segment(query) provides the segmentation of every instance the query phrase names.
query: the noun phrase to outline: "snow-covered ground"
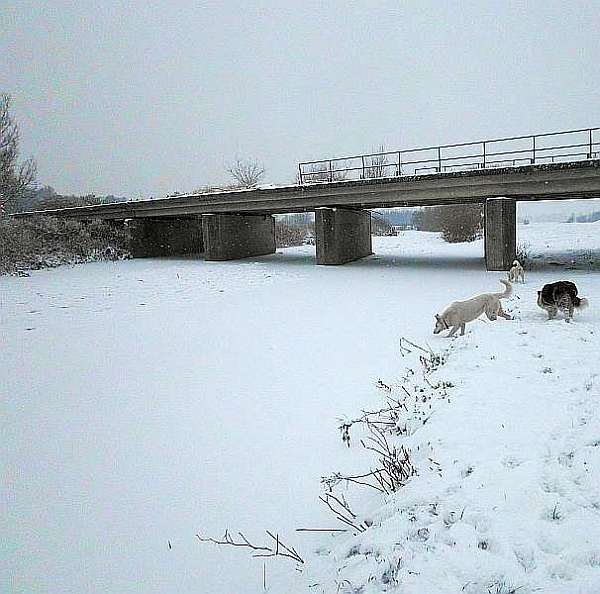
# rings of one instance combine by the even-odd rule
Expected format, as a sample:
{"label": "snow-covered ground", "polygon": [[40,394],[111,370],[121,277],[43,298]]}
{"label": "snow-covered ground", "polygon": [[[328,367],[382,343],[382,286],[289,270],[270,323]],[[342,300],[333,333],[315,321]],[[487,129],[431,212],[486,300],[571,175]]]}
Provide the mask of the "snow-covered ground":
{"label": "snow-covered ground", "polygon": [[[471,323],[465,337],[449,340],[432,334],[433,314],[455,299],[498,288],[499,274],[484,271],[482,242],[448,246],[434,234],[407,232],[398,238],[374,238],[376,256],[341,267],[315,267],[313,246],[283,250],[272,256],[226,263],[173,259],[106,262],[32,272],[30,278],[0,277],[0,356],[3,433],[2,581],[10,592],[257,593],[263,591],[263,562],[240,550],[200,543],[194,535],[220,537],[226,527],[262,545],[265,528],[277,532],[307,559],[301,574],[289,560],[266,559],[267,589],[272,592],[375,592],[396,589],[400,592],[508,592],[591,593],[600,592],[600,421],[599,417],[600,277],[593,269],[600,258],[599,224],[534,224],[519,228],[519,242],[527,242],[536,266],[506,305],[516,320]],[[431,416],[427,424],[397,442],[411,447],[419,472],[398,494],[388,497],[350,489],[347,494],[359,516],[373,521],[363,534],[296,533],[295,528],[341,527],[318,500],[322,475],[366,470],[373,461],[354,439],[349,449],[340,440],[339,420],[382,405],[379,378],[397,392],[408,367],[420,369],[416,352],[402,357],[398,342],[403,336],[449,356],[429,380],[452,382],[446,397],[432,392],[425,403]],[[548,321],[535,304],[535,292],[545,281],[572,278],[592,304],[571,323]],[[574,269],[566,270],[551,263],[575,260]]]}

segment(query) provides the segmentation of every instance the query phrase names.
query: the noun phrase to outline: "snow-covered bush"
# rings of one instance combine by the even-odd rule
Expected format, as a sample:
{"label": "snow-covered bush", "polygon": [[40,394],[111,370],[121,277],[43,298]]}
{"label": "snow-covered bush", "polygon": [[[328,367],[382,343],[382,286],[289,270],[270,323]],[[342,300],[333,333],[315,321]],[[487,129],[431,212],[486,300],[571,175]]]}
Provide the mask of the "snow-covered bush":
{"label": "snow-covered bush", "polygon": [[524,268],[528,269],[531,262],[531,257],[530,244],[527,242],[519,242],[517,246],[516,253],[516,258],[521,264]]}
{"label": "snow-covered bush", "polygon": [[430,231],[441,232],[444,240],[450,243],[471,242],[481,237],[483,230],[483,207],[479,204],[457,204],[459,205],[436,206],[421,209],[415,218],[417,228],[424,231]]}
{"label": "snow-covered bush", "polygon": [[97,220],[83,222],[70,219],[61,219],[53,217],[35,217],[19,219],[7,217],[0,217],[0,274],[13,273],[23,270],[57,266],[61,264],[106,259],[119,259],[129,256],[129,233],[125,227],[115,226],[103,221]]}

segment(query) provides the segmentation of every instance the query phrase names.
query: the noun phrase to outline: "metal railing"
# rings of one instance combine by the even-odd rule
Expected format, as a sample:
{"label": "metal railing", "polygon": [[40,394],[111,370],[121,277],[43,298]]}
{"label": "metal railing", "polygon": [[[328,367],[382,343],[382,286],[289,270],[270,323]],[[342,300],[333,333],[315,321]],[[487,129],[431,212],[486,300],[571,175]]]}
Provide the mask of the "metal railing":
{"label": "metal railing", "polygon": [[372,179],[479,169],[520,166],[545,163],[568,162],[600,158],[600,127],[541,134],[493,139],[474,142],[461,143],[333,158],[299,163],[299,184],[314,183],[326,183],[345,180]]}

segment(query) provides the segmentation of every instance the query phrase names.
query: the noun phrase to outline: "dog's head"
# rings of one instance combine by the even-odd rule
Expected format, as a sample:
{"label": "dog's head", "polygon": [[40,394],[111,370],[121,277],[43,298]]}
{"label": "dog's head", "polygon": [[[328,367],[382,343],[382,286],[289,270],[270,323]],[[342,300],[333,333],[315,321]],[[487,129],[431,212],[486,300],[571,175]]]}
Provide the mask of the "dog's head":
{"label": "dog's head", "polygon": [[539,307],[543,307],[542,291],[540,290],[538,291],[537,292],[537,304]]}
{"label": "dog's head", "polygon": [[433,331],[434,334],[437,334],[444,330],[448,328],[448,326],[440,315],[436,314],[435,315],[435,327]]}
{"label": "dog's head", "polygon": [[521,266],[519,261],[515,259],[513,262],[512,266],[518,268]]}

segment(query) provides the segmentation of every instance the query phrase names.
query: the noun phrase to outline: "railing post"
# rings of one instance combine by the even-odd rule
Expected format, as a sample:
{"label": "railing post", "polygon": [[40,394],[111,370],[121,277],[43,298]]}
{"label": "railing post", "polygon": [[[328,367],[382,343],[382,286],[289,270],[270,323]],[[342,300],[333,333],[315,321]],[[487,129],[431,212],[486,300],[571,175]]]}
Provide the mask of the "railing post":
{"label": "railing post", "polygon": [[364,155],[361,156],[362,168],[362,179],[366,179],[365,170],[365,162]]}
{"label": "railing post", "polygon": [[303,185],[303,176],[302,167],[300,163],[299,166],[299,181],[300,185]]}
{"label": "railing post", "polygon": [[589,151],[588,158],[590,159],[592,158],[593,146],[593,142],[592,129],[590,129],[589,132]]}
{"label": "railing post", "polygon": [[533,136],[532,139],[532,164],[535,164],[536,158],[536,136]]}
{"label": "railing post", "polygon": [[483,167],[485,170],[486,166],[486,143],[485,140],[482,144],[483,150]]}
{"label": "railing post", "polygon": [[401,164],[401,153],[399,150],[398,155],[398,176],[400,176],[402,175]]}
{"label": "railing post", "polygon": [[438,154],[438,172],[440,172],[440,174],[442,170],[441,167],[441,147],[439,147],[437,148]]}
{"label": "railing post", "polygon": [[333,182],[333,175],[332,162],[330,159],[329,164],[329,181],[332,182]]}

